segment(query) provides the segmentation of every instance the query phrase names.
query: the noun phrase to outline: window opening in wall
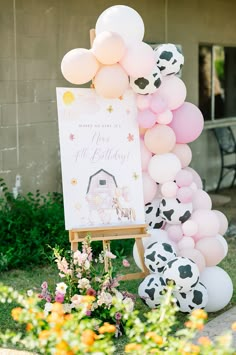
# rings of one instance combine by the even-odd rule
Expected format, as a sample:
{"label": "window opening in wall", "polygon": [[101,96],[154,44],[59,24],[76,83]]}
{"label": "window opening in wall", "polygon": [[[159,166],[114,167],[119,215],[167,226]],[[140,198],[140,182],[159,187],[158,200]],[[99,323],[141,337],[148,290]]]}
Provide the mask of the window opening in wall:
{"label": "window opening in wall", "polygon": [[211,120],[235,117],[236,120],[236,47],[229,47],[217,45],[199,45],[199,107],[203,114],[206,120]]}

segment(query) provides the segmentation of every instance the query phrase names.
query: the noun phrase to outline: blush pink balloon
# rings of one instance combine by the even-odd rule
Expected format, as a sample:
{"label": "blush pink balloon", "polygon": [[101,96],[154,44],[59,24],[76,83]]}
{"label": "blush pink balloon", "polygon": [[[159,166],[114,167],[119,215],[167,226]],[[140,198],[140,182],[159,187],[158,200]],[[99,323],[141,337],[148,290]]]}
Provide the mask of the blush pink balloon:
{"label": "blush pink balloon", "polygon": [[88,82],[93,79],[97,72],[99,68],[99,64],[95,56],[90,50],[82,48],[76,48],[66,53],[62,60],[61,65],[61,69],[62,73],[66,80],[73,84],[78,84],[76,85],[84,84]]}
{"label": "blush pink balloon", "polygon": [[180,106],[177,110],[173,111],[173,119],[169,125],[174,131],[176,135],[176,143],[187,143],[192,142],[197,139],[200,135],[203,129],[204,124],[204,120],[201,112],[198,107],[189,102],[185,102],[182,106]]}
{"label": "blush pink balloon", "polygon": [[221,235],[224,235],[226,232],[228,228],[228,221],[225,215],[220,211],[216,210],[212,210],[216,215],[218,219],[220,227],[219,228],[219,232],[217,232]]}
{"label": "blush pink balloon", "polygon": [[183,187],[179,188],[177,192],[176,197],[181,203],[188,203],[192,201],[193,192],[191,188],[189,187]]}
{"label": "blush pink balloon", "polygon": [[146,132],[144,136],[144,141],[147,147],[152,153],[157,154],[162,154],[170,152],[173,148],[175,144],[175,135],[173,131],[169,126],[157,124]]}
{"label": "blush pink balloon", "polygon": [[115,64],[107,66],[103,66],[97,73],[93,81],[96,92],[101,96],[107,98],[118,98],[123,95],[126,90],[127,90],[129,83],[128,77],[126,73],[123,69],[119,64]]}
{"label": "blush pink balloon", "polygon": [[195,245],[194,239],[190,237],[185,236],[178,242],[178,246],[179,250],[184,249],[193,249]]}
{"label": "blush pink balloon", "polygon": [[224,251],[224,257],[227,255],[228,251],[228,244],[226,240],[222,235],[218,234],[217,233],[216,239],[222,244]]}
{"label": "blush pink balloon", "polygon": [[182,168],[183,168],[187,167],[190,163],[192,159],[192,152],[190,148],[187,144],[176,144],[173,149],[172,152],[172,153],[176,154],[176,155],[179,159],[181,163]]}
{"label": "blush pink balloon", "polygon": [[139,126],[139,127],[146,128],[150,128],[154,126],[156,121],[156,117],[154,113],[147,109],[138,112],[137,119]]}
{"label": "blush pink balloon", "polygon": [[193,205],[193,210],[204,209],[211,210],[212,206],[212,202],[210,196],[204,191],[200,189],[195,190],[197,191],[193,191],[193,197],[192,201]]}
{"label": "blush pink balloon", "polygon": [[125,54],[119,63],[120,63],[129,76],[136,78],[144,77],[146,76],[151,72],[155,65],[155,58],[153,49],[147,44],[143,42],[135,42],[127,48]]}
{"label": "blush pink balloon", "polygon": [[150,160],[148,167],[148,171],[153,180],[159,183],[163,183],[169,181],[173,181],[177,173],[181,168],[181,165],[179,160],[174,154],[170,153],[165,153],[167,154],[154,155]]}
{"label": "blush pink balloon", "polygon": [[140,146],[141,158],[141,162],[142,170],[145,171],[147,170],[149,162],[152,156],[152,154],[147,148],[144,143],[143,139],[140,139]]}
{"label": "blush pink balloon", "polygon": [[182,230],[184,235],[190,237],[195,236],[193,235],[197,234],[198,230],[198,224],[190,219],[188,220],[182,224]]}
{"label": "blush pink balloon", "polygon": [[159,114],[158,115],[156,119],[156,122],[160,124],[168,124],[172,121],[173,115],[172,111],[168,110],[165,111]]}
{"label": "blush pink balloon", "polygon": [[200,251],[203,255],[205,259],[206,263],[206,266],[215,266],[222,261],[225,255],[225,251],[223,246],[220,241],[216,238],[211,238],[207,237],[209,238],[204,238],[200,240],[196,243],[196,249]]}
{"label": "blush pink balloon", "polygon": [[205,259],[203,255],[199,250],[191,248],[187,249],[181,249],[178,256],[180,256],[188,258],[195,262],[198,267],[199,271],[200,272],[201,272],[205,269],[206,265],[206,263]]}
{"label": "blush pink balloon", "polygon": [[161,191],[162,195],[166,198],[172,198],[176,197],[176,192],[177,194],[178,187],[175,182],[170,182],[172,181],[168,182],[167,182],[161,185]]}
{"label": "blush pink balloon", "polygon": [[137,94],[136,101],[138,109],[141,111],[149,108],[150,102],[150,96],[148,95],[141,95]]}
{"label": "blush pink balloon", "polygon": [[167,231],[169,239],[170,239],[175,242],[177,242],[181,240],[183,236],[183,234],[182,229],[180,225],[172,225],[166,224],[165,228],[163,228]]}
{"label": "blush pink balloon", "polygon": [[188,171],[181,169],[177,174],[175,178],[176,184],[180,187],[184,187],[191,186],[189,185],[193,182],[193,178],[192,174]]}
{"label": "blush pink balloon", "polygon": [[173,110],[177,109],[179,107],[184,103],[186,96],[187,90],[186,92],[186,87],[184,83],[181,79],[176,76],[165,76],[167,77],[163,77],[162,83],[161,85],[156,92],[156,95],[160,95],[163,99],[165,99],[167,103],[168,109]]}
{"label": "blush pink balloon", "polygon": [[126,47],[124,42],[121,36],[117,33],[107,31],[103,31],[95,37],[92,47],[92,51],[95,56],[100,63],[104,64],[109,65],[117,63],[123,56],[125,52]]}
{"label": "blush pink balloon", "polygon": [[143,185],[144,203],[145,204],[152,201],[154,198],[156,194],[157,190],[157,186],[156,182],[152,179],[151,178],[147,172],[143,172],[142,175]]}
{"label": "blush pink balloon", "polygon": [[202,189],[203,187],[202,181],[200,176],[199,175],[194,169],[190,167],[186,167],[185,170],[191,172],[193,177],[193,181],[196,185],[198,189]]}
{"label": "blush pink balloon", "polygon": [[203,209],[201,210],[195,210],[192,214],[190,219],[198,224],[198,231],[196,235],[194,235],[194,239],[196,240],[207,237],[213,237],[217,235],[219,228],[219,222],[217,217],[214,212],[210,210]]}
{"label": "blush pink balloon", "polygon": [[155,114],[159,114],[167,110],[167,101],[159,95],[155,95],[155,92],[151,97],[150,104],[150,108]]}

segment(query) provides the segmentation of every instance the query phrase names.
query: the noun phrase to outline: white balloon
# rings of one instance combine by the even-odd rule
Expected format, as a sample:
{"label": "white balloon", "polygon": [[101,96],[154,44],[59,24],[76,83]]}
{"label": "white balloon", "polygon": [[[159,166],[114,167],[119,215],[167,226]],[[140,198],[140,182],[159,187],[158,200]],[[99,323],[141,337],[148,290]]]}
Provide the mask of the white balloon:
{"label": "white balloon", "polygon": [[[167,232],[163,230],[157,229],[149,229],[148,232],[150,235],[151,236],[142,238],[143,246],[144,246],[144,250],[151,244],[158,241],[163,242],[167,242],[173,245],[173,243],[169,241]],[[140,260],[136,244],[136,242],[133,247],[133,257],[136,264],[140,269],[142,269]]]}
{"label": "white balloon", "polygon": [[130,44],[136,42],[142,41],[144,36],[144,24],[142,19],[138,12],[130,7],[123,5],[116,5],[108,8],[99,16],[97,20],[95,29],[97,35],[104,31],[109,31],[117,33],[122,37],[126,44]]}
{"label": "white balloon", "polygon": [[138,291],[139,296],[141,297],[148,307],[152,308],[157,308],[160,304],[163,297],[164,297],[163,292],[165,289],[165,284],[161,274],[151,274],[147,276],[146,276],[139,286]]}
{"label": "white balloon", "polygon": [[206,267],[200,275],[200,281],[204,284],[207,289],[208,295],[208,301],[205,310],[208,312],[216,312],[224,308],[230,301],[232,297],[233,293],[233,286],[232,281],[229,275],[221,268],[217,266],[210,267]]}
{"label": "white balloon", "polygon": [[175,154],[171,153],[165,153],[167,154],[163,154],[155,155],[150,159],[148,167],[148,171],[153,180],[159,183],[163,183],[174,180],[176,175],[181,169],[181,164],[179,159]]}
{"label": "white balloon", "polygon": [[204,308],[206,305],[208,301],[207,289],[206,288],[201,282],[198,282],[196,286],[190,291],[186,293],[173,292],[173,296],[176,298],[177,302],[176,302],[181,312],[190,312],[194,309]]}

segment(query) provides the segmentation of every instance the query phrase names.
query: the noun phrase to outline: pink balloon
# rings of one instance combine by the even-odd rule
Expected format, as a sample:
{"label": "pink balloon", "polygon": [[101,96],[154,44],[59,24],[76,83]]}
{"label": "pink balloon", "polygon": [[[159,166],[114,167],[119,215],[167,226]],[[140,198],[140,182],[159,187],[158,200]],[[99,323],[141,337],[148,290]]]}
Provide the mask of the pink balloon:
{"label": "pink balloon", "polygon": [[175,182],[170,182],[172,181],[168,182],[167,182],[162,185],[161,186],[161,191],[162,195],[166,198],[172,198],[176,197],[176,192],[177,194],[178,187]]}
{"label": "pink balloon", "polygon": [[160,124],[168,124],[172,121],[173,115],[172,111],[168,110],[165,111],[159,114],[158,115],[156,119],[156,122]]}
{"label": "pink balloon", "polygon": [[108,66],[103,66],[97,73],[94,79],[94,84],[96,92],[101,96],[107,98],[118,98],[123,95],[126,90],[127,90],[129,83],[128,77],[124,70],[123,69],[119,64],[116,64]]}
{"label": "pink balloon", "polygon": [[123,57],[120,61],[120,63],[125,70],[129,76],[136,78],[144,77],[146,76],[151,72],[155,65],[155,58],[153,49],[147,44],[143,42],[135,42],[127,48],[127,49],[124,56]]}
{"label": "pink balloon", "polygon": [[199,250],[191,248],[187,249],[181,249],[178,256],[180,256],[188,258],[195,262],[198,267],[200,273],[201,272],[202,272],[206,266],[206,264],[205,259],[203,255]]}
{"label": "pink balloon", "polygon": [[183,104],[185,100],[187,91],[186,92],[186,87],[184,83],[181,79],[176,76],[165,76],[167,77],[163,77],[162,83],[160,87],[158,89],[156,93],[156,95],[160,95],[162,98],[166,100],[168,108],[171,110],[175,110]]}
{"label": "pink balloon", "polygon": [[140,137],[142,137],[143,138],[147,130],[147,128],[145,128],[139,127],[139,133]]}
{"label": "pink balloon", "polygon": [[219,226],[219,231],[218,233],[222,235],[224,235],[226,232],[228,228],[228,221],[225,215],[220,211],[216,210],[212,210],[216,215],[218,219],[220,227]]}
{"label": "pink balloon", "polygon": [[142,175],[143,185],[144,203],[145,204],[152,201],[154,198],[156,194],[157,190],[157,186],[156,182],[152,179],[151,178],[147,172],[143,172]]}
{"label": "pink balloon", "polygon": [[198,229],[198,224],[192,220],[191,221],[191,217],[190,219],[183,223],[182,226],[183,234],[186,236],[191,237],[195,235],[196,233],[197,235]]}
{"label": "pink balloon", "polygon": [[136,100],[137,106],[140,111],[144,110],[149,108],[150,100],[150,96],[148,95],[137,95]]}
{"label": "pink balloon", "polygon": [[197,189],[197,190],[193,192],[193,197],[192,201],[193,205],[193,210],[204,209],[210,210],[212,207],[212,202],[210,196],[204,191],[200,189]]}
{"label": "pink balloon", "polygon": [[182,168],[183,168],[187,167],[190,163],[192,159],[192,152],[190,148],[187,144],[176,144],[173,149],[172,152],[172,153],[176,154],[176,156],[180,159]]}
{"label": "pink balloon", "polygon": [[222,235],[218,234],[217,233],[216,239],[222,244],[224,251],[224,257],[227,255],[228,251],[228,244],[226,240]]}
{"label": "pink balloon", "polygon": [[173,119],[169,125],[174,131],[176,135],[176,143],[187,143],[192,142],[198,138],[201,133],[203,129],[204,124],[204,120],[201,111],[196,106],[189,102],[185,102],[182,106],[180,106],[177,110],[173,111]]}
{"label": "pink balloon", "polygon": [[181,169],[177,174],[175,180],[176,180],[176,184],[180,187],[185,187],[190,186],[190,185],[193,181],[193,177],[191,173],[188,171]]}
{"label": "pink balloon", "polygon": [[198,231],[196,235],[194,235],[194,239],[196,240],[207,237],[211,237],[215,236],[218,232],[219,228],[219,222],[217,217],[214,212],[210,210],[203,209],[201,210],[196,210],[192,213],[191,217],[191,221],[192,220],[198,224]]}
{"label": "pink balloon", "polygon": [[108,65],[117,63],[123,56],[125,52],[125,45],[123,40],[121,36],[117,33],[107,31],[103,31],[95,37],[92,47],[92,51],[97,59],[97,60],[103,64],[107,64]]}
{"label": "pink balloon", "polygon": [[181,203],[188,203],[192,201],[193,192],[191,188],[189,187],[183,187],[179,188],[177,192],[176,197]]}
{"label": "pink balloon", "polygon": [[178,246],[179,250],[184,249],[193,249],[195,245],[194,239],[190,237],[185,236],[178,242]]}
{"label": "pink balloon", "polygon": [[193,182],[196,183],[198,189],[202,189],[203,187],[202,181],[199,175],[194,169],[190,167],[186,167],[185,170],[191,172],[193,177]]}
{"label": "pink balloon", "polygon": [[169,181],[173,181],[177,173],[181,168],[181,165],[179,160],[175,155],[171,153],[167,153],[167,154],[154,155],[150,160],[148,167],[148,171],[153,180],[159,183],[163,183]]}
{"label": "pink balloon", "polygon": [[167,231],[169,239],[170,239],[175,242],[177,242],[181,240],[183,236],[183,234],[182,229],[180,225],[172,225],[166,224],[165,228],[163,228]]}
{"label": "pink balloon", "polygon": [[66,53],[62,60],[61,65],[61,69],[62,73],[66,80],[73,84],[78,84],[76,85],[84,84],[88,82],[93,79],[97,72],[99,68],[99,64],[95,56],[90,50],[82,48],[76,48]]}
{"label": "pink balloon", "polygon": [[141,158],[141,162],[142,170],[145,171],[147,170],[149,162],[152,156],[152,154],[147,148],[144,143],[143,139],[140,139],[140,144]]}
{"label": "pink balloon", "polygon": [[154,126],[156,121],[156,117],[154,113],[147,109],[138,112],[137,120],[140,127],[145,128],[150,128]]}
{"label": "pink balloon", "polygon": [[148,149],[149,150],[153,153],[158,154],[162,154],[170,152],[173,148],[175,144],[175,135],[173,131],[169,126],[157,124],[146,132],[144,136],[144,141]]}
{"label": "pink balloon", "polygon": [[165,99],[158,95],[155,95],[155,92],[151,97],[150,104],[150,108],[155,114],[159,114],[167,110],[167,101]]}
{"label": "pink balloon", "polygon": [[221,262],[223,259],[225,255],[225,251],[223,246],[220,241],[216,238],[203,238],[196,243],[196,249],[200,251],[203,255],[205,259],[206,263],[206,266],[214,266]]}

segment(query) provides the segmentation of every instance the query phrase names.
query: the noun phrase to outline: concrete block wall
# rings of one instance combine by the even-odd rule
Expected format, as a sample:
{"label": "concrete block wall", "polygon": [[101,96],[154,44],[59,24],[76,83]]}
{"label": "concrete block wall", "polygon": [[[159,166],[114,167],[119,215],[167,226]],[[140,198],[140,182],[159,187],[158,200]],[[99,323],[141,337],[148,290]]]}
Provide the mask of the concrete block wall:
{"label": "concrete block wall", "polygon": [[[60,70],[61,59],[66,52],[77,47],[89,48],[89,29],[94,27],[97,19],[101,12],[110,6],[118,4],[113,0],[4,0],[0,0],[0,41],[1,45],[0,58],[0,176],[5,178],[10,189],[15,186],[16,176],[21,175],[21,188],[23,192],[34,191],[39,188],[43,192],[61,190],[61,183],[56,98],[56,86],[72,86],[63,79]],[[181,0],[177,1],[171,0],[129,0],[120,2],[136,9],[142,17],[146,28],[145,41],[153,43],[161,43],[170,42],[182,44],[185,56],[185,64],[183,72],[183,79],[186,85],[188,94],[187,100],[196,104],[198,103],[198,44],[203,42],[236,45],[236,33],[235,22],[236,2],[232,0],[223,1],[219,0]],[[193,166],[205,178],[210,178],[209,187],[216,184],[217,165],[219,161],[217,148],[212,140],[210,133],[204,133],[198,141],[192,145],[193,153]]]}

